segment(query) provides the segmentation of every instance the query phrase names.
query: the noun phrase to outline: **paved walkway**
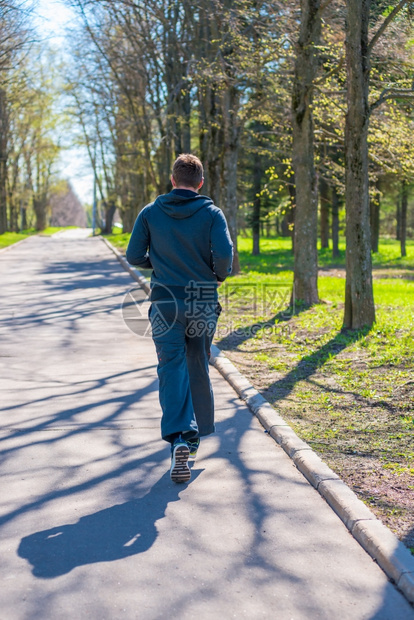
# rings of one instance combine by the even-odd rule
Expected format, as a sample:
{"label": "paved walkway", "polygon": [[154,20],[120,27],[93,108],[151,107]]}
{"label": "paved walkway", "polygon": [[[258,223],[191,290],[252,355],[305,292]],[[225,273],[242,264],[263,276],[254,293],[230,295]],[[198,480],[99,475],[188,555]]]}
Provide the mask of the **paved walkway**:
{"label": "paved walkway", "polygon": [[169,448],[159,437],[160,411],[157,398],[156,361],[151,339],[134,336],[125,325],[119,308],[126,292],[135,285],[100,239],[78,239],[61,235],[50,238],[33,237],[0,256],[0,350],[1,372],[0,431],[0,559],[0,620],[86,619],[193,620],[226,619],[313,620],[410,620],[414,611],[354,539],[316,491],[305,480],[216,371],[212,369],[217,409],[217,434],[203,441],[190,485],[175,485],[168,480]]}

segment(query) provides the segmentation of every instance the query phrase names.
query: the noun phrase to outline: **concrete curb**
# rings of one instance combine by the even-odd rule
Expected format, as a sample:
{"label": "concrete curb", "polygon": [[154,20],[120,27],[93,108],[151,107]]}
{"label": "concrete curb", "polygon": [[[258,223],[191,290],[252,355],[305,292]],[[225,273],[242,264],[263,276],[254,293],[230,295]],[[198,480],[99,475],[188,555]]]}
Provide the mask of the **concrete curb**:
{"label": "concrete curb", "polygon": [[[398,539],[368,508],[356,495],[320,458],[307,443],[300,439],[287,423],[238,370],[217,346],[212,345],[210,362],[230,384],[271,436],[284,450],[293,461],[295,465],[314,488],[318,491],[344,523],[353,536],[370,556],[375,560],[385,573],[396,585],[410,603],[414,603],[414,558],[406,547]],[[150,289],[147,279],[129,265],[120,252],[101,236],[105,243],[114,253],[123,267],[148,294]]]}

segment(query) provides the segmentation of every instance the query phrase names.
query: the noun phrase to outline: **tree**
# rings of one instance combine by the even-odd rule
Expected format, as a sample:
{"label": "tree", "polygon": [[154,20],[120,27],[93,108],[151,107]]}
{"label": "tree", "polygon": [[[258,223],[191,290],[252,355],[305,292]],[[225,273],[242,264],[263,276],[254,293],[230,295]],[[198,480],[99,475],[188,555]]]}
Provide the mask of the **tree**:
{"label": "tree", "polygon": [[9,130],[9,106],[7,92],[10,71],[20,62],[19,53],[26,43],[27,33],[24,27],[24,15],[21,3],[11,0],[0,0],[0,13],[1,17],[0,24],[0,234],[4,233],[8,228],[7,205],[7,178]]}
{"label": "tree", "polygon": [[368,100],[370,70],[368,48],[368,32],[371,0],[347,0],[347,37],[346,41],[347,67],[348,110],[346,120],[345,146],[346,172],[346,282],[344,328],[356,329],[372,325],[375,320],[375,311],[372,284],[371,240],[370,235],[368,169],[368,130],[370,111]]}
{"label": "tree", "polygon": [[5,89],[0,87],[0,234],[6,232],[7,228],[7,192],[6,188],[7,180],[8,142],[8,113]]}
{"label": "tree", "polygon": [[353,329],[372,326],[375,321],[375,310],[372,282],[371,239],[369,199],[368,154],[368,132],[370,117],[373,111],[386,100],[407,95],[407,91],[401,92],[387,88],[383,90],[376,102],[370,105],[368,100],[372,50],[387,27],[410,0],[401,0],[380,25],[369,42],[369,33],[371,0],[347,0],[346,43],[347,71],[347,110],[345,136],[346,200],[346,238],[347,242],[345,307],[343,327]]}
{"label": "tree", "polygon": [[401,200],[400,233],[401,257],[406,257],[406,247],[407,225],[407,216],[408,196],[408,192],[407,185],[406,181],[403,180],[401,190]]}
{"label": "tree", "polygon": [[330,204],[330,197],[329,186],[325,179],[322,177],[319,182],[320,211],[320,228],[321,248],[329,248],[329,226]]}
{"label": "tree", "polygon": [[312,110],[313,94],[313,85],[318,68],[317,48],[320,40],[321,24],[320,0],[301,0],[301,15],[300,32],[296,47],[295,72],[292,93],[292,159],[296,186],[294,262],[294,298],[309,305],[319,302],[317,282],[318,263],[317,250],[317,216],[318,200],[317,183],[314,164],[313,114]]}

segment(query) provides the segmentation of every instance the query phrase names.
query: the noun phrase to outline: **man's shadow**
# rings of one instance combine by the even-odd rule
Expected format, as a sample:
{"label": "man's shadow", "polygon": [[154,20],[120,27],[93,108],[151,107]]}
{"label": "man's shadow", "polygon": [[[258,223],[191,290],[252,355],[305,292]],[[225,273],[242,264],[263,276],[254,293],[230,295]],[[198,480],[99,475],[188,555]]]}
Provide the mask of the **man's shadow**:
{"label": "man's shadow", "polygon": [[[83,517],[76,524],[67,524],[32,534],[22,539],[18,549],[19,556],[26,559],[33,567],[32,572],[35,577],[46,579],[54,578],[68,573],[75,567],[92,563],[113,561],[144,552],[150,548],[157,538],[156,521],[163,517],[169,503],[180,499],[179,494],[187,486],[171,483],[168,472],[158,481],[144,497],[126,502]],[[193,470],[193,478],[201,472]]]}

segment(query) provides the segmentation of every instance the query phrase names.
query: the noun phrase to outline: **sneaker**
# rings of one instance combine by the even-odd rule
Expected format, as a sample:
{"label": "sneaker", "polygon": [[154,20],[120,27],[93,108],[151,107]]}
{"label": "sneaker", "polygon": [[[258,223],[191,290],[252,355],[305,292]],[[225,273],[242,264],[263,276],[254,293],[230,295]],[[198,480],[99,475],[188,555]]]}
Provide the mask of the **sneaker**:
{"label": "sneaker", "polygon": [[197,452],[200,444],[200,440],[201,439],[197,438],[192,440],[187,440],[187,444],[189,449],[189,458],[194,459],[196,458]]}
{"label": "sneaker", "polygon": [[190,451],[186,442],[180,437],[177,438],[172,446],[171,465],[170,474],[171,480],[176,483],[181,483],[188,482],[191,477],[191,472],[188,466],[188,462]]}

